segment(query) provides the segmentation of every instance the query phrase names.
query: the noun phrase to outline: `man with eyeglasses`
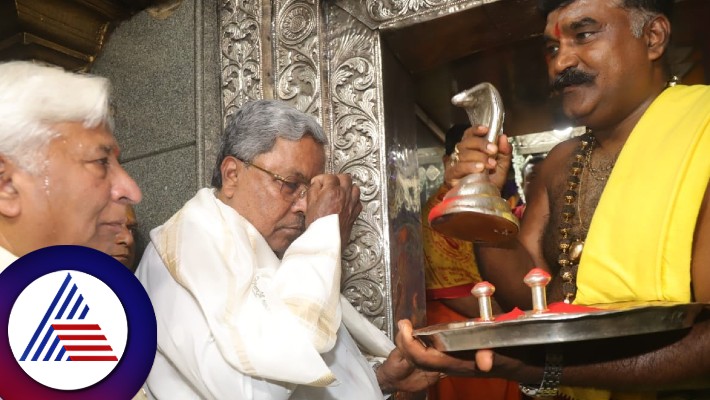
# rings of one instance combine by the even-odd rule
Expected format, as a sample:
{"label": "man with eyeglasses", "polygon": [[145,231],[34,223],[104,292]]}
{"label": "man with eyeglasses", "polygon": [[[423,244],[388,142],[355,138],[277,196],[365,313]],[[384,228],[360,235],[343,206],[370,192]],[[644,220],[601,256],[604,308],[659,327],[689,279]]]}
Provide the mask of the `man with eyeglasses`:
{"label": "man with eyeglasses", "polygon": [[[224,399],[382,399],[385,392],[421,390],[437,380],[438,374],[414,369],[381,331],[368,322],[340,294],[340,262],[342,248],[347,244],[354,222],[362,208],[359,189],[348,175],[324,174],[326,137],[315,119],[281,102],[264,100],[247,103],[229,119],[213,176],[213,188],[204,188],[167,222],[151,232],[151,241],[136,272],[151,297],[158,321],[158,351],[147,385],[150,398],[167,399],[191,398]],[[358,347],[385,361],[373,368]]]}

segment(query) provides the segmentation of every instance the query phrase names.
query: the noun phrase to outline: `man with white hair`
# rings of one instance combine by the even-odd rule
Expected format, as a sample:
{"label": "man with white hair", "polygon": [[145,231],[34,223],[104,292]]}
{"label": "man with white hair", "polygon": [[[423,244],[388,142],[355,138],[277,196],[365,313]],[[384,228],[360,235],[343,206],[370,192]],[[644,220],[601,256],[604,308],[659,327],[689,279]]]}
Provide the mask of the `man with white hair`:
{"label": "man with white hair", "polygon": [[113,125],[109,109],[109,83],[105,78],[84,74],[69,73],[59,68],[21,61],[0,64],[0,272],[16,259],[30,252],[47,246],[64,244],[87,245],[98,236],[113,237],[110,232],[119,232],[125,220],[125,212],[120,213],[120,218],[107,217],[118,208],[141,201],[141,190],[118,162],[118,146],[112,132]]}
{"label": "man with white hair", "polygon": [[[126,207],[141,201],[141,190],[118,162],[118,146],[112,133],[113,123],[109,108],[109,81],[97,76],[67,72],[57,67],[45,66],[29,62],[14,61],[0,64],[0,273],[21,256],[44,247],[55,245],[81,245],[102,250],[109,247],[126,223]],[[145,399],[145,393],[141,390],[134,399]]]}

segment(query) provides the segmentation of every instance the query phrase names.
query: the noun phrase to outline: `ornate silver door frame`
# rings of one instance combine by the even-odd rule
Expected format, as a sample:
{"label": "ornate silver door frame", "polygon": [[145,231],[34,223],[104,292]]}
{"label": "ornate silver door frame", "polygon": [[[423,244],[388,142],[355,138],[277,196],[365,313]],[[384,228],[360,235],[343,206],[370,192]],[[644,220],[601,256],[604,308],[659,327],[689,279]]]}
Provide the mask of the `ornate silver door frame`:
{"label": "ornate silver door frame", "polygon": [[[327,169],[332,172],[351,173],[361,186],[364,209],[353,231],[352,240],[344,256],[342,292],[364,314],[391,337],[396,319],[407,317],[422,321],[424,310],[424,288],[421,255],[421,240],[418,233],[419,201],[415,186],[418,179],[414,144],[387,140],[386,124],[381,31],[396,29],[497,1],[493,0],[360,0],[335,0],[322,2],[314,0],[226,0],[220,4],[223,116],[228,115],[247,101],[262,98],[282,99],[320,119],[330,139]],[[206,160],[213,160],[214,154],[205,154]]]}

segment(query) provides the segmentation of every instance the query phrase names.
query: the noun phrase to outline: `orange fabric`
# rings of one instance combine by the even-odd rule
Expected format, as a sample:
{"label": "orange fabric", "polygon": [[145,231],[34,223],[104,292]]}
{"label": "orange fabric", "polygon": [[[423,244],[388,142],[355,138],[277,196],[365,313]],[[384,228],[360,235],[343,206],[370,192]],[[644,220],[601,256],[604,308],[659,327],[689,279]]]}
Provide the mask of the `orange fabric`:
{"label": "orange fabric", "polygon": [[441,202],[447,191],[446,187],[442,185],[436,194],[431,196],[422,210],[422,231],[425,261],[425,273],[426,287],[430,294],[436,295],[436,289],[448,288],[465,285],[473,285],[481,280],[473,254],[473,246],[471,242],[463,241],[447,237],[431,229],[428,222],[428,215],[432,208]]}
{"label": "orange fabric", "polygon": [[[516,382],[507,381],[502,379],[484,378],[445,377],[429,389],[427,400],[519,400],[523,398]],[[457,313],[443,304],[439,301],[434,300],[432,301],[427,301],[427,323],[431,324],[444,323],[456,321],[466,320],[467,318]]]}

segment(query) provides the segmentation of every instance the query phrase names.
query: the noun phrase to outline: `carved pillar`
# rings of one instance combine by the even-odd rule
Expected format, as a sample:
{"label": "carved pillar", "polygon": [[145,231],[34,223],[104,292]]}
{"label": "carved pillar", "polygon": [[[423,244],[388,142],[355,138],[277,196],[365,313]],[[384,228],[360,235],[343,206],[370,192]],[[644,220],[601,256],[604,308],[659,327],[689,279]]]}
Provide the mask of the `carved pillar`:
{"label": "carved pillar", "polygon": [[378,327],[392,335],[392,316],[388,222],[386,211],[387,175],[385,169],[384,132],[379,38],[377,32],[370,29],[337,6],[329,6],[326,12],[329,65],[328,85],[331,108],[329,129],[331,138],[331,163],[334,171],[351,173],[361,186],[363,211],[353,230],[353,240],[344,255],[343,294]]}
{"label": "carved pillar", "polygon": [[317,118],[321,118],[321,50],[319,46],[322,40],[319,36],[322,23],[320,2],[315,0],[306,1],[302,0],[273,0],[273,26],[272,39],[274,59],[273,68],[275,98],[290,102],[298,109],[312,115]]}
{"label": "carved pillar", "polygon": [[258,1],[240,0],[228,0],[220,3],[221,33],[221,61],[222,67],[221,82],[221,91],[223,102],[223,114],[225,118],[248,101],[264,98],[262,71],[262,7]]}

